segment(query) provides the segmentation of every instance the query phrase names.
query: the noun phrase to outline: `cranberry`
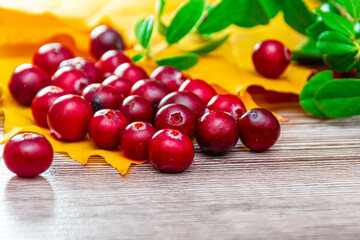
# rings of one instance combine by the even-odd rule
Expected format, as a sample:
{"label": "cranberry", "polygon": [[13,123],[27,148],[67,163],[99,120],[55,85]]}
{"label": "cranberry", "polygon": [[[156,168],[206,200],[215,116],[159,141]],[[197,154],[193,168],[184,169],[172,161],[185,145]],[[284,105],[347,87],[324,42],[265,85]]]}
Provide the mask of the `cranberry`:
{"label": "cranberry", "polygon": [[168,66],[161,66],[154,70],[150,76],[151,79],[155,79],[160,81],[164,83],[170,90],[171,91],[177,91],[182,84],[186,79],[182,72],[175,68]]}
{"label": "cranberry", "polygon": [[268,78],[277,78],[285,71],[289,64],[291,60],[292,54],[290,50],[280,42],[275,40],[266,40],[268,41],[261,42],[255,45],[252,58],[254,66],[258,73]]}
{"label": "cranberry", "polygon": [[177,130],[169,129],[164,129],[159,131],[154,135],[150,141],[149,146],[149,156],[152,163],[154,167],[161,171],[170,173],[174,173],[181,172],[185,170],[192,164],[194,157],[194,147],[192,142],[189,137]]}
{"label": "cranberry", "polygon": [[33,63],[39,67],[43,70],[50,76],[52,76],[58,68],[59,64],[63,61],[69,59],[74,58],[74,54],[66,47],[59,43],[50,43],[42,46],[38,49],[33,58]]}
{"label": "cranberry", "polygon": [[148,79],[146,80],[141,80],[135,83],[132,87],[130,94],[133,95],[138,95],[143,97],[156,109],[157,104],[160,102],[163,97],[170,93],[170,90],[161,82],[157,80],[154,80]]}
{"label": "cranberry", "polygon": [[112,75],[116,68],[121,65],[125,63],[131,62],[130,58],[127,57],[122,51],[118,50],[110,50],[106,52],[105,52],[98,61],[96,65],[102,74],[102,78],[104,79]]}
{"label": "cranberry", "polygon": [[188,91],[193,93],[199,97],[205,105],[209,102],[211,98],[217,94],[214,88],[210,85],[204,81],[199,79],[194,79],[192,80],[187,80],[180,86],[179,91]]}
{"label": "cranberry", "polygon": [[108,27],[104,25],[101,25],[93,29],[90,35],[91,40],[90,45],[90,51],[95,58],[98,59],[106,52],[109,50],[124,50],[124,42],[122,37],[115,29]]}
{"label": "cranberry", "polygon": [[216,110],[229,113],[233,116],[235,120],[239,119],[246,111],[245,105],[244,104],[240,98],[235,95],[230,94],[226,94],[224,95],[217,95],[212,98],[209,102],[207,106],[208,111],[209,110]]}
{"label": "cranberry", "polygon": [[170,104],[175,103],[183,105],[187,107],[195,114],[197,118],[200,118],[204,113],[205,108],[203,103],[199,97],[194,94],[190,92],[174,92],[167,95],[161,100],[158,106],[158,110],[159,109],[166,105]]}
{"label": "cranberry", "polygon": [[90,81],[90,83],[95,83],[100,82],[102,81],[100,73],[95,64],[93,61],[81,57],[78,57],[70,59],[64,61],[60,63],[59,68],[66,67],[72,67],[82,71],[86,74]]}
{"label": "cranberry", "polygon": [[101,84],[91,84],[85,88],[82,95],[91,105],[93,109],[94,113],[95,112],[101,109],[115,109],[117,110],[121,106],[123,99],[120,93],[114,88],[110,86],[105,86]]}
{"label": "cranberry", "polygon": [[140,67],[132,63],[124,63],[119,66],[119,68],[118,66],[114,72],[115,75],[126,78],[127,79],[132,82],[132,84],[140,80],[147,79],[149,78],[148,74]]}
{"label": "cranberry", "polygon": [[168,128],[178,130],[182,132],[191,138],[193,136],[196,130],[197,119],[194,113],[190,109],[183,105],[177,104],[170,104],[161,108],[157,113],[154,120],[154,124],[157,129],[164,129]]}
{"label": "cranberry", "polygon": [[121,146],[125,156],[134,160],[148,160],[149,158],[148,152],[148,148],[150,140],[156,132],[156,130],[151,124],[144,122],[134,122],[127,126],[123,133],[121,137]]}
{"label": "cranberry", "polygon": [[102,84],[106,86],[111,86],[115,88],[123,97],[127,97],[129,95],[132,85],[132,83],[128,80],[124,78],[119,77],[115,75],[112,75],[103,81]]}
{"label": "cranberry", "polygon": [[21,177],[34,177],[44,172],[51,166],[53,159],[54,154],[53,149],[50,143],[44,136],[33,133],[20,133],[11,138],[5,145],[3,154],[3,158],[5,163],[9,170]]}
{"label": "cranberry", "polygon": [[196,135],[196,139],[199,145],[204,152],[211,155],[220,155],[225,153],[231,150],[235,146],[238,141],[239,137],[239,132],[237,124],[233,117],[232,118],[230,114],[214,110],[205,114],[199,119],[198,124]]}
{"label": "cranberry", "polygon": [[134,95],[136,96],[129,96],[126,98],[124,100],[121,107],[120,106],[120,111],[124,114],[130,123],[140,121],[151,123],[153,122],[154,113],[153,109],[151,105],[147,100],[142,97],[138,96]]}
{"label": "cranberry", "polygon": [[91,106],[85,99],[81,97],[76,95],[68,94],[57,99],[51,106],[48,113],[47,119],[50,130],[51,135],[57,139],[61,139],[70,141],[74,141],[82,139],[87,133],[87,129],[88,123],[93,114]]}
{"label": "cranberry", "polygon": [[81,95],[86,86],[90,85],[90,81],[89,79],[83,71],[70,67],[65,67],[58,69],[52,77],[51,79],[52,85],[58,86],[68,91],[72,94],[76,94]]}
{"label": "cranberry", "polygon": [[14,71],[11,77],[10,81],[8,85],[10,92],[14,99],[18,101],[21,105],[30,106],[33,99],[37,92],[44,87],[48,85],[49,81],[48,82],[48,77],[45,72],[44,72],[38,67],[31,64],[20,64]]}
{"label": "cranberry", "polygon": [[280,125],[277,119],[272,113],[265,109],[260,108],[256,108],[250,110],[243,115],[238,121],[239,130],[240,134],[240,138],[243,144],[247,147],[255,151],[263,151],[267,150],[275,144],[278,139],[280,135]]}
{"label": "cranberry", "polygon": [[43,127],[48,127],[47,122],[47,115],[50,107],[54,102],[54,101],[60,97],[65,95],[69,93],[65,90],[59,87],[55,86],[49,86],[40,90],[36,95],[33,100],[31,104],[31,108],[32,114],[37,124]]}
{"label": "cranberry", "polygon": [[106,149],[114,149],[118,147],[120,143],[120,138],[123,131],[128,124],[128,122],[124,115],[120,111],[116,110],[106,109],[98,110],[90,120],[88,127],[89,136],[91,139],[98,147]]}

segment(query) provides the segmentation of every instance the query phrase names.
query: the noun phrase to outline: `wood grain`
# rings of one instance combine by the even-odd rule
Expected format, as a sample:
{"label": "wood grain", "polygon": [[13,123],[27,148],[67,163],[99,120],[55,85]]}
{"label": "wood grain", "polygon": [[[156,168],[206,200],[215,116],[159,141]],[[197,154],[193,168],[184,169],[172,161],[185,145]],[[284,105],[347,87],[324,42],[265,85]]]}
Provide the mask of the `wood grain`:
{"label": "wood grain", "polygon": [[282,125],[282,135],[277,145],[266,153],[255,153],[244,150],[240,144],[229,154],[219,157],[210,157],[201,153],[196,147],[196,162],[185,173],[169,175],[157,172],[149,163],[131,168],[130,173],[123,178],[112,168],[98,158],[93,158],[88,165],[84,167],[62,154],[57,154],[53,166],[40,177],[33,179],[19,179],[9,172],[1,161],[0,168],[0,239],[359,239],[360,232],[360,118],[334,120],[313,118],[303,112],[296,103],[281,103],[272,105],[272,110],[291,120]]}

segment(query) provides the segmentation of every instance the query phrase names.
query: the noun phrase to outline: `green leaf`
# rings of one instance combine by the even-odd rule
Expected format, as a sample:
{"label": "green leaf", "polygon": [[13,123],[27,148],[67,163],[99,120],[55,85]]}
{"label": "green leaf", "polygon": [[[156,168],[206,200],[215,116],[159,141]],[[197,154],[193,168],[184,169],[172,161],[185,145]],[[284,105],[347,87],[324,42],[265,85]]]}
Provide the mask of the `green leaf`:
{"label": "green leaf", "polygon": [[162,18],[163,13],[165,8],[165,4],[166,4],[165,0],[156,0],[155,8],[155,12],[157,20],[157,29],[160,34],[164,36],[165,36],[167,28],[165,24],[163,23]]}
{"label": "green leaf", "polygon": [[332,69],[336,71],[343,72],[347,72],[353,69],[356,64],[357,64],[358,60],[357,55],[359,54],[356,52],[352,52],[352,53],[341,55],[324,55],[324,62]]}
{"label": "green leaf", "polygon": [[342,55],[358,51],[357,47],[353,41],[352,41],[344,35],[340,33],[333,31],[328,31],[321,34],[317,43],[317,47],[322,53],[332,55]]}
{"label": "green leaf", "polygon": [[291,51],[293,52],[292,60],[295,61],[302,63],[323,63],[323,59],[322,54],[318,49],[314,40],[310,39],[308,39],[301,45],[296,49]]}
{"label": "green leaf", "polygon": [[345,7],[346,11],[355,19],[358,19],[360,14],[360,0],[335,0],[335,2],[336,2],[342,6]]}
{"label": "green leaf", "polygon": [[331,29],[325,25],[325,24],[321,18],[318,19],[318,20],[309,26],[306,30],[306,34],[312,39],[316,41],[317,41],[319,37],[322,33],[327,31],[331,31]]}
{"label": "green leaf", "polygon": [[325,83],[334,81],[333,79],[333,75],[332,71],[324,71],[322,72],[317,74],[311,78],[309,82],[305,85],[299,97],[301,106],[307,111],[313,115],[318,116],[326,116],[317,106],[315,103],[315,96],[318,91]]}
{"label": "green leaf", "polygon": [[180,70],[185,70],[190,68],[194,66],[198,63],[199,59],[199,55],[198,55],[194,53],[189,53],[183,55],[175,56],[167,58],[160,59],[156,61],[159,66],[171,66],[176,68]]}
{"label": "green leaf", "polygon": [[147,56],[143,53],[138,53],[133,56],[132,57],[133,62],[137,62],[141,60]]}
{"label": "green leaf", "polygon": [[329,2],[326,2],[322,4],[319,9],[325,12],[331,12],[336,13],[338,14],[339,12],[335,5],[333,3]]}
{"label": "green leaf", "polygon": [[345,36],[352,37],[352,39],[355,35],[354,29],[354,25],[351,21],[346,18],[331,12],[325,12],[317,9],[316,13],[318,13],[322,19],[325,24],[331,29],[338,32],[344,34]]}
{"label": "green leaf", "polygon": [[228,34],[221,37],[214,39],[211,40],[199,47],[195,49],[188,51],[189,52],[200,54],[207,54],[215,50],[225,43],[228,38],[229,38],[230,34]]}
{"label": "green leaf", "polygon": [[339,79],[334,81],[326,83],[316,94],[315,99],[315,103],[320,110],[328,116],[334,118],[342,118],[351,117],[356,115],[360,115],[360,79]]}
{"label": "green leaf", "polygon": [[140,45],[145,49],[147,49],[149,45],[150,39],[153,31],[154,15],[152,15],[140,21],[137,24],[135,28],[135,32],[136,38]]}
{"label": "green leaf", "polygon": [[203,12],[205,7],[204,0],[191,0],[181,6],[177,11],[171,22],[169,27],[167,28],[165,36],[168,43],[171,44],[177,43],[179,41],[189,33],[196,25],[201,18]]}

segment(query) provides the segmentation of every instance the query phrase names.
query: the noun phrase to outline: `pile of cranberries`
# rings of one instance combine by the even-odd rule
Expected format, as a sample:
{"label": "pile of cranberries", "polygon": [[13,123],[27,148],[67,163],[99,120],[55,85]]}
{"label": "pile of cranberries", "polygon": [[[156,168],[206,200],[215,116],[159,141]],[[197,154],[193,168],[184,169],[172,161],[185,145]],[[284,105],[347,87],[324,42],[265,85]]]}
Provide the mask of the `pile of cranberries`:
{"label": "pile of cranberries", "polygon": [[[158,67],[149,76],[145,70],[133,63],[123,51],[124,45],[123,39],[119,33],[113,29],[105,26],[100,26],[91,31],[91,53],[97,61],[74,56],[72,51],[59,43],[53,43],[42,45],[34,55],[32,64],[23,64],[17,67],[13,73],[9,85],[10,93],[19,104],[30,107],[34,119],[39,126],[49,128],[51,134],[55,139],[63,141],[78,141],[83,139],[87,134],[94,144],[103,149],[121,149],[128,158],[141,161],[151,160],[155,168],[165,172],[182,172],[190,166],[194,159],[194,138],[205,153],[212,155],[220,155],[230,151],[237,144],[239,137],[245,146],[256,151],[264,151],[274,145],[280,135],[280,124],[272,113],[264,109],[253,109],[246,111],[245,105],[238,96],[230,94],[219,95],[212,86],[200,79],[188,79],[181,71],[169,66]],[[29,133],[14,136],[5,146],[4,159],[10,170],[21,176],[34,176],[46,170],[51,164],[53,153],[51,146],[45,137]]]}

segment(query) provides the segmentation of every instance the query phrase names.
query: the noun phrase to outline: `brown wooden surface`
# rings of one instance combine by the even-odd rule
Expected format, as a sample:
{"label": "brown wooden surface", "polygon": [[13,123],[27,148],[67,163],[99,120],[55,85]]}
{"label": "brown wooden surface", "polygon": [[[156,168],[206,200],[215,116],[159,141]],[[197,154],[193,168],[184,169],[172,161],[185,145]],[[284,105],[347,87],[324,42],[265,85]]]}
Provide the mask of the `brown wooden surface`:
{"label": "brown wooden surface", "polygon": [[3,161],[0,162],[0,239],[262,239],[359,239],[360,231],[360,117],[338,120],[322,120],[310,117],[306,114],[294,103],[273,104],[273,110],[290,119],[290,123],[282,124],[282,135],[277,145],[268,152],[256,153],[245,151],[240,144],[229,154],[219,157],[210,157],[201,153],[196,149],[196,162],[185,173],[169,175],[157,172],[149,163],[132,168],[127,176],[122,177],[111,167],[95,158],[85,167],[63,155],[57,154],[51,168],[40,177],[33,179],[21,179],[16,177],[5,168]]}

